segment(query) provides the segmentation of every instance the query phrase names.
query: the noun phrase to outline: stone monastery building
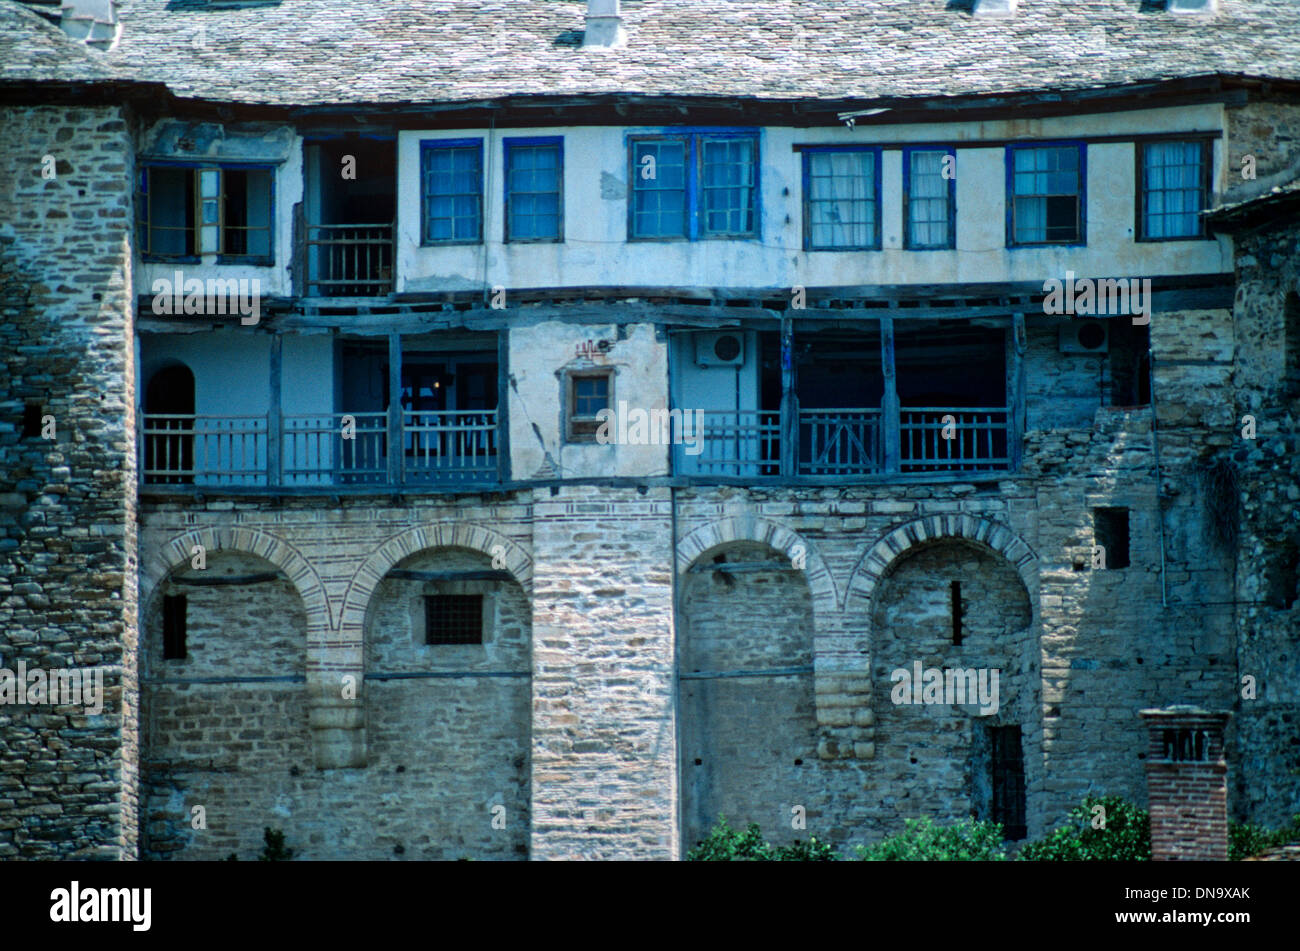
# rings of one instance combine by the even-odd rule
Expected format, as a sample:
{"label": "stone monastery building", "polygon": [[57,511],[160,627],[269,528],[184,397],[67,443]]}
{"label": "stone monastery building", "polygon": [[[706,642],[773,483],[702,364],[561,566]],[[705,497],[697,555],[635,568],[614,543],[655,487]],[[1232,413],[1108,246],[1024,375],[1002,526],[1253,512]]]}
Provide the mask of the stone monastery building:
{"label": "stone monastery building", "polygon": [[[0,0],[0,668],[101,671],[103,706],[6,701],[0,708],[0,858],[252,858],[270,826],[306,859],[682,859],[721,814],[780,842],[815,835],[843,849],[897,832],[907,817],[996,819],[1014,841],[1044,835],[1089,793],[1146,801],[1147,734],[1138,710],[1184,704],[1226,713],[1230,816],[1276,826],[1300,810],[1300,444],[1300,4],[1278,0]],[[996,702],[900,692],[896,679],[930,670],[998,672]]]}

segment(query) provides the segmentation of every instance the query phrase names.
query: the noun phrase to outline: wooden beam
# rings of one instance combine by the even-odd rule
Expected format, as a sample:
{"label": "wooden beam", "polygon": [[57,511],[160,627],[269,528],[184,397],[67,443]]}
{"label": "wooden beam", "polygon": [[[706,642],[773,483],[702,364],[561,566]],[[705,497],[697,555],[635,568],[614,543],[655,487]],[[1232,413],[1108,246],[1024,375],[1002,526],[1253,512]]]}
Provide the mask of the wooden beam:
{"label": "wooden beam", "polygon": [[169,579],[171,583],[188,586],[211,587],[248,585],[266,583],[285,578],[282,572],[276,571],[233,576],[201,576],[195,575],[173,576]]}
{"label": "wooden beam", "polygon": [[391,332],[388,336],[389,366],[389,399],[387,425],[387,473],[389,486],[396,486],[402,483],[404,462],[403,419],[401,396],[401,334]]}
{"label": "wooden beam", "polygon": [[794,352],[793,319],[787,314],[781,319],[781,367],[782,393],[779,418],[781,443],[780,450],[780,472],[790,478],[797,474],[798,458],[798,416],[797,379]]}
{"label": "wooden beam", "polygon": [[281,485],[283,481],[282,460],[281,456],[283,427],[282,404],[282,352],[283,334],[276,333],[271,336],[270,365],[270,400],[268,412],[267,441],[267,461],[268,483],[273,486]]}
{"label": "wooden beam", "polygon": [[509,334],[505,329],[498,331],[497,339],[498,373],[497,451],[498,459],[498,479],[503,483],[509,481],[511,472],[511,452],[509,420],[511,416],[508,410],[509,404]]}
{"label": "wooden beam", "polygon": [[726,573],[746,573],[776,571],[797,571],[790,562],[774,561],[757,562],[704,563],[694,565],[689,569],[690,573],[721,572]]}
{"label": "wooden beam", "polygon": [[1009,454],[1013,471],[1018,471],[1021,465],[1026,422],[1026,373],[1024,355],[1027,349],[1024,313],[1015,313],[1013,319],[1008,344],[1010,360],[1009,366],[1011,402],[1011,424],[1008,435],[1010,441]]}
{"label": "wooden beam", "polygon": [[900,416],[900,406],[896,383],[894,325],[892,316],[880,317],[881,351],[881,362],[884,384],[882,407],[884,448],[884,473],[895,474],[899,471],[901,453]]}
{"label": "wooden beam", "polygon": [[401,569],[394,569],[387,572],[387,577],[398,579],[424,582],[474,580],[513,581],[513,576],[505,570],[472,569],[466,570],[428,571]]}

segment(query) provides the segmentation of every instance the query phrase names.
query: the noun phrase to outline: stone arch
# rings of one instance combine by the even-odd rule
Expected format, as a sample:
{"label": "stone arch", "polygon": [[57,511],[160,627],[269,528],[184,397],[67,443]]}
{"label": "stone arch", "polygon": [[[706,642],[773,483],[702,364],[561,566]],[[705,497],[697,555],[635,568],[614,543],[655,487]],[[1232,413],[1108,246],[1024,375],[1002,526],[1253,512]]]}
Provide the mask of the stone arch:
{"label": "stone arch", "polygon": [[901,557],[910,550],[944,540],[959,540],[1002,556],[1014,567],[1026,589],[1035,618],[1037,614],[1037,557],[1027,544],[1010,528],[993,520],[969,515],[932,515],[916,519],[894,528],[867,551],[856,565],[846,588],[845,611],[860,607],[870,616],[879,584]]}
{"label": "stone arch", "polygon": [[393,566],[411,555],[424,550],[440,548],[459,548],[472,550],[492,558],[497,545],[501,547],[505,562],[505,568],[526,592],[531,596],[532,557],[512,539],[487,527],[465,522],[440,522],[405,531],[390,538],[373,551],[357,569],[348,585],[340,612],[339,632],[346,638],[350,632],[360,639],[368,603],[375,588]]}
{"label": "stone arch", "polygon": [[702,555],[723,545],[734,542],[753,542],[767,545],[790,556],[797,544],[803,547],[806,559],[805,577],[812,597],[815,623],[825,619],[838,609],[838,597],[833,577],[822,556],[810,542],[797,533],[770,520],[748,515],[738,515],[720,519],[695,529],[686,535],[676,546],[676,569],[679,574],[685,573]]}
{"label": "stone arch", "polygon": [[200,545],[208,552],[237,552],[262,558],[285,572],[302,600],[308,615],[308,641],[323,637],[333,626],[332,611],[323,585],[316,571],[296,549],[282,539],[252,528],[230,526],[194,530],[176,536],[161,546],[147,550],[141,558],[141,577],[148,592],[141,606],[142,610],[152,601],[165,579],[175,570],[191,561],[193,546]]}

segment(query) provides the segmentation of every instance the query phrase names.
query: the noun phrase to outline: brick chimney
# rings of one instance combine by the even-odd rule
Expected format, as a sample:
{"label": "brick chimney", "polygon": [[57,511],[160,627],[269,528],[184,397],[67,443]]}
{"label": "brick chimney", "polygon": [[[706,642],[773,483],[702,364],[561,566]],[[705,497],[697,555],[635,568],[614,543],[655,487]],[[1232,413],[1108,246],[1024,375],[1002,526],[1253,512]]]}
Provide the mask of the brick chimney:
{"label": "brick chimney", "polygon": [[627,41],[620,10],[620,0],[587,0],[586,25],[582,44],[583,48],[611,48],[625,46]]}
{"label": "brick chimney", "polygon": [[1213,712],[1189,705],[1139,711],[1148,729],[1147,771],[1152,861],[1228,860],[1226,761],[1224,757],[1224,735],[1230,712]]}
{"label": "brick chimney", "polygon": [[118,38],[121,26],[116,15],[116,0],[62,0],[60,11],[60,27],[69,36],[102,50],[109,50]]}

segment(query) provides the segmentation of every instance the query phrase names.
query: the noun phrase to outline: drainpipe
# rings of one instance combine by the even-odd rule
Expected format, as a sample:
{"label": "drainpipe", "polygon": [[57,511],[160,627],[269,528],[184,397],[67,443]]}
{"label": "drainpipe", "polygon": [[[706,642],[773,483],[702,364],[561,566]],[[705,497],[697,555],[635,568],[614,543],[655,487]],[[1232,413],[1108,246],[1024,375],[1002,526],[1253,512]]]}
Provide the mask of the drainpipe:
{"label": "drainpipe", "polygon": [[1167,591],[1165,537],[1165,521],[1162,500],[1163,489],[1160,463],[1156,390],[1156,366],[1153,346],[1149,340],[1148,352],[1151,410],[1151,421],[1157,485],[1157,509],[1160,533],[1160,569],[1162,600],[1162,607],[1168,608]]}

